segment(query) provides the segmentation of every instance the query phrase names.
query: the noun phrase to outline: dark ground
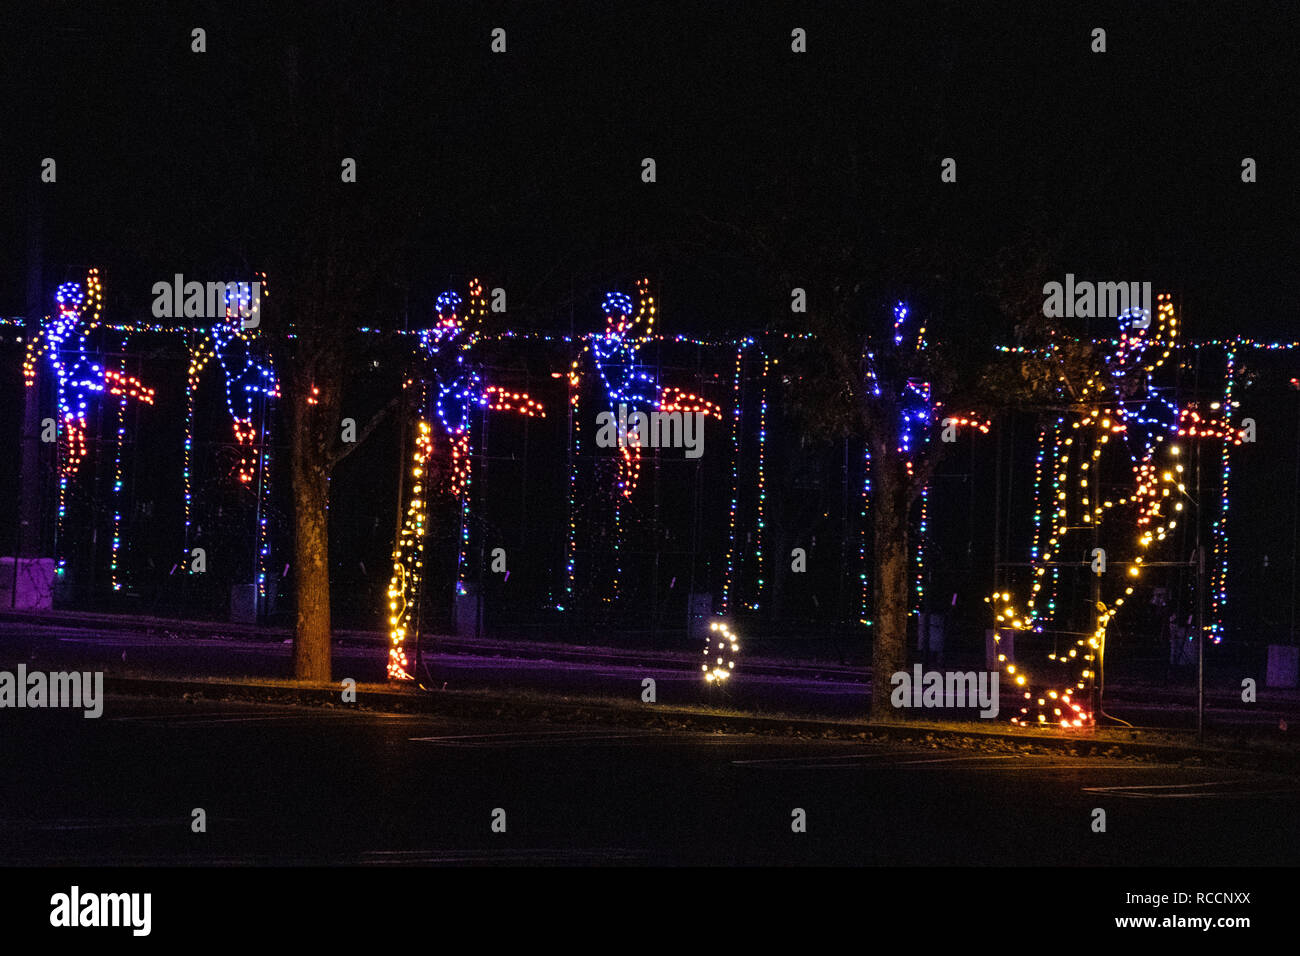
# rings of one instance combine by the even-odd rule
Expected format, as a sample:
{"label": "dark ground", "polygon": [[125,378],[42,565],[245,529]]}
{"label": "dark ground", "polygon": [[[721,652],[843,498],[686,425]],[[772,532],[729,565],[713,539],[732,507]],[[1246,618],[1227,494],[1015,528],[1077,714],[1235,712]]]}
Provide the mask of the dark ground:
{"label": "dark ground", "polygon": [[[98,721],[65,711],[1,711],[0,864],[438,863],[961,864],[993,865],[1285,864],[1300,852],[1300,780],[1261,773],[1098,759],[959,752],[860,743],[400,716],[267,705],[110,699]],[[1107,833],[1090,832],[1091,810],[1107,810]],[[190,832],[191,810],[207,812],[207,833]],[[490,832],[493,809],[506,809],[507,833]],[[807,811],[807,833],[791,832],[792,809]]]}

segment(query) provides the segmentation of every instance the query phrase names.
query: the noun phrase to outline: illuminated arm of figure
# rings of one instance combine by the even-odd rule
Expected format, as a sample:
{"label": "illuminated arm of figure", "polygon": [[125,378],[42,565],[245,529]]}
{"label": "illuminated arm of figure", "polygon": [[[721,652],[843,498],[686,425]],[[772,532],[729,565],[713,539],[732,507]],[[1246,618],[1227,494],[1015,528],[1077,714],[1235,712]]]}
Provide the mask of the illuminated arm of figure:
{"label": "illuminated arm of figure", "polygon": [[530,417],[546,417],[544,407],[541,403],[534,400],[527,393],[521,392],[513,392],[498,386],[488,386],[485,390],[483,396],[484,403],[491,411],[512,411]]}
{"label": "illuminated arm of figure", "polygon": [[24,382],[26,387],[34,387],[36,380],[37,364],[51,346],[48,329],[43,329],[28,342],[23,365]]}
{"label": "illuminated arm of figure", "polygon": [[722,419],[722,410],[719,406],[682,389],[670,386],[662,389],[660,397],[660,411],[667,413],[675,412],[692,413],[701,413],[717,419]]}

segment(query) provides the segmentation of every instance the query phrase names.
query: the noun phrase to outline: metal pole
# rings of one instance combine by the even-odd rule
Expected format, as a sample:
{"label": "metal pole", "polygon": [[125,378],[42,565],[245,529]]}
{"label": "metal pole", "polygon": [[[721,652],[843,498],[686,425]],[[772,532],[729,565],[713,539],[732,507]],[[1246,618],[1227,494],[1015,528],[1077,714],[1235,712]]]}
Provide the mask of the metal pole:
{"label": "metal pole", "polygon": [[1197,565],[1196,612],[1197,646],[1198,651],[1197,728],[1198,741],[1204,739],[1204,645],[1205,641],[1204,621],[1205,565],[1204,547],[1201,541],[1202,510],[1199,503],[1201,499],[1201,442],[1197,442],[1196,459],[1197,517],[1196,552]]}
{"label": "metal pole", "polygon": [[[487,579],[485,571],[485,542],[487,527],[486,518],[479,521],[478,536],[479,534],[476,590],[475,637],[477,641],[483,637],[484,591]],[[480,429],[482,438],[479,469],[481,490],[479,495],[482,506],[478,513],[485,516],[487,512],[487,481],[489,418],[486,406],[480,406]],[[465,516],[472,533],[474,512],[472,498],[467,488]]]}
{"label": "metal pole", "polygon": [[[1197,565],[1196,602],[1197,676],[1197,740],[1203,740],[1204,728],[1204,615],[1205,571],[1204,548],[1202,541],[1202,449],[1203,441],[1198,441],[1196,445],[1195,462],[1195,481],[1196,495],[1194,503],[1196,511],[1196,561]],[[1201,350],[1197,349],[1194,370],[1195,392],[1199,396],[1199,379]],[[1225,413],[1230,414],[1229,408]]]}
{"label": "metal pole", "polygon": [[[527,493],[528,483],[529,441],[531,430],[527,416],[524,416],[523,449],[521,467],[521,475],[519,483],[520,495],[519,552],[523,554],[531,554],[528,546],[531,536]],[[531,367],[525,362],[525,390],[530,395],[537,395],[541,392],[535,388],[531,374]],[[505,606],[506,597],[503,593],[502,605]]]}
{"label": "metal pole", "polygon": [[[660,612],[660,594],[659,590],[662,547],[661,494],[660,492],[662,475],[660,451],[657,447],[652,450],[654,457],[653,530],[655,545],[651,577],[651,592],[652,598],[650,602],[651,622],[651,646],[657,646]],[[657,341],[656,345],[655,396],[661,395],[663,373],[662,364],[662,341]]]}
{"label": "metal pole", "polygon": [[[1100,714],[1102,704],[1100,683],[1096,676],[1104,650],[1105,636],[1103,635],[1099,641],[1094,656],[1098,666],[1093,668],[1094,674],[1091,684],[1092,708],[1094,727]],[[1091,586],[1093,622],[1093,631],[1094,637],[1100,629],[1098,624],[1101,613],[1101,575],[1093,571]],[[1096,557],[1096,552],[1099,547],[1099,524],[1094,520],[1091,524],[1092,550],[1089,557]]]}
{"label": "metal pole", "polygon": [[688,640],[691,636],[693,621],[693,596],[695,592],[697,560],[699,544],[701,501],[702,468],[697,460],[695,466],[692,515],[692,535],[690,569],[686,591],[686,633]]}
{"label": "metal pole", "polygon": [[[694,467],[692,505],[691,548],[688,581],[686,589],[686,634],[688,641],[691,635],[692,615],[692,596],[694,592],[700,532],[701,490],[702,471],[698,459]],[[702,393],[702,360],[701,347],[697,345],[696,362],[696,385]]]}
{"label": "metal pole", "polygon": [[995,593],[999,593],[999,576],[1001,556],[1001,505],[1003,461],[1002,434],[1001,422],[997,422],[994,427],[996,432],[995,445],[995,481],[993,513],[994,517],[993,542],[993,588]]}
{"label": "metal pole", "polygon": [[1291,596],[1290,643],[1294,645],[1296,641],[1296,600],[1297,578],[1297,540],[1300,536],[1300,510],[1295,503],[1300,500],[1300,415],[1297,420],[1297,457],[1292,505],[1293,511]]}
{"label": "metal pole", "polygon": [[850,619],[846,605],[844,590],[845,574],[849,573],[849,557],[848,553],[849,529],[848,507],[849,497],[849,440],[847,436],[843,441],[843,449],[841,467],[841,501],[840,534],[841,548],[839,572],[837,576],[835,622],[837,632],[843,623]]}
{"label": "metal pole", "polygon": [[[16,607],[20,560],[38,557],[41,548],[40,495],[40,446],[38,437],[40,429],[39,403],[41,379],[39,362],[35,367],[37,373],[31,387],[25,388],[19,459],[20,477],[17,498],[17,521],[11,587],[11,607]],[[35,177],[29,177],[26,296],[23,335],[25,344],[30,344],[40,331],[44,304],[43,277],[42,213],[39,187],[35,185]],[[57,548],[52,551],[57,567]]]}
{"label": "metal pole", "polygon": [[580,356],[575,339],[574,281],[571,272],[570,291],[570,314],[566,376],[569,380],[566,396],[566,517],[569,525],[565,529],[565,542],[564,559],[561,563],[561,579],[559,589],[564,610],[561,616],[562,626],[562,642],[570,643],[572,620],[576,595],[571,589],[577,582],[570,579],[570,567],[576,568],[576,554],[577,546],[574,497],[577,483],[574,441],[574,417],[575,413],[572,372],[576,350]]}

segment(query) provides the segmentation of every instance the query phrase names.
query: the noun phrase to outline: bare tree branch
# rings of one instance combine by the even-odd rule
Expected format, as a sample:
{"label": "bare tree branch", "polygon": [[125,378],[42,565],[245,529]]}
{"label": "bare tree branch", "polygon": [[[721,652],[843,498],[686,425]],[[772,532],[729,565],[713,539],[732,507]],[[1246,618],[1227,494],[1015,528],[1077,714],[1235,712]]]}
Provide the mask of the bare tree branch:
{"label": "bare tree branch", "polygon": [[399,395],[391,399],[387,404],[374,414],[358,434],[355,441],[347,443],[336,441],[334,450],[329,459],[331,470],[335,467],[369,438],[373,433],[401,403],[403,396]]}

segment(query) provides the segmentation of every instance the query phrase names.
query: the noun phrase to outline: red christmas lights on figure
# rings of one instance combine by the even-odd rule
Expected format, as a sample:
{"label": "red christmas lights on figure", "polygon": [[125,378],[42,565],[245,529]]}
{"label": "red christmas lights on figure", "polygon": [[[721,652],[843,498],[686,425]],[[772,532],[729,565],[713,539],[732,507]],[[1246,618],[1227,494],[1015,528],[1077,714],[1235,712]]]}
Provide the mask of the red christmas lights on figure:
{"label": "red christmas lights on figure", "polygon": [[[623,292],[607,292],[601,305],[605,316],[605,330],[592,336],[571,363],[569,372],[570,402],[576,431],[574,448],[580,448],[583,423],[578,416],[584,360],[587,355],[603,387],[607,404],[597,417],[597,444],[619,449],[615,480],[614,534],[621,541],[621,500],[631,499],[639,485],[643,446],[650,446],[649,426],[629,428],[628,422],[639,417],[644,423],[663,421],[654,416],[677,416],[684,435],[686,415],[722,419],[720,406],[677,387],[660,385],[639,360],[639,349],[654,336],[656,305],[646,277],[636,281],[638,299],[635,315],[631,298]],[[566,562],[566,594],[572,595],[575,569],[576,537],[575,495],[577,456],[570,477],[569,532]],[[610,593],[617,593],[622,572],[621,565],[615,567]],[[621,547],[616,544],[615,552],[621,555]]]}
{"label": "red christmas lights on figure", "polygon": [[411,485],[401,528],[393,553],[393,572],[387,592],[390,643],[387,673],[390,679],[413,680],[404,646],[418,625],[418,606],[423,575],[424,540],[427,533],[427,506],[430,493],[428,472],[435,444],[434,421],[440,425],[442,437],[447,441],[451,466],[447,490],[458,502],[462,516],[456,592],[463,593],[469,535],[470,488],[472,473],[471,430],[475,411],[509,411],[529,417],[545,417],[544,406],[525,393],[485,384],[473,350],[478,343],[487,307],[482,284],[476,277],[469,282],[467,315],[460,316],[461,297],[453,291],[443,292],[436,300],[437,320],[433,327],[418,332],[423,373],[404,382],[404,387],[418,389],[419,417],[411,460]]}
{"label": "red christmas lights on figure", "polygon": [[265,273],[257,283],[225,283],[225,314],[212,328],[204,330],[191,342],[187,386],[187,421],[183,470],[184,492],[185,545],[189,548],[193,506],[192,469],[196,396],[202,376],[209,363],[215,358],[222,371],[226,404],[239,457],[235,479],[247,486],[258,486],[255,493],[260,496],[257,530],[257,590],[259,602],[267,599],[267,564],[269,553],[270,446],[266,434],[260,434],[254,420],[259,411],[265,421],[268,403],[280,397],[279,382],[269,356],[260,355],[257,342],[261,329],[245,323],[245,316],[260,312],[260,298],[268,293]]}
{"label": "red christmas lights on figure", "polygon": [[[57,314],[45,322],[40,332],[28,343],[23,368],[25,386],[35,386],[37,362],[44,357],[55,378],[58,410],[58,433],[60,453],[56,535],[61,540],[63,536],[69,486],[76,477],[87,454],[87,418],[90,401],[97,396],[107,395],[117,398],[121,407],[129,399],[153,405],[155,391],[121,371],[108,369],[90,353],[89,333],[100,326],[103,295],[98,269],[92,268],[88,274],[84,291],[81,285],[71,282],[61,284],[56,291]],[[113,561],[113,585],[117,590],[116,569],[120,516],[119,512],[114,517]],[[60,553],[56,559],[56,572],[61,575],[66,572],[66,558]],[[118,461],[125,426],[118,420]],[[114,498],[121,490],[120,468],[114,482]]]}
{"label": "red christmas lights on figure", "polygon": [[[1147,549],[1165,541],[1178,524],[1187,497],[1183,448],[1176,438],[1223,441],[1223,494],[1226,501],[1228,473],[1227,447],[1241,444],[1243,432],[1229,424],[1233,353],[1229,350],[1225,401],[1210,406],[1215,415],[1205,419],[1196,404],[1178,408],[1162,397],[1151,379],[1177,346],[1178,325],[1170,295],[1160,294],[1154,324],[1132,310],[1120,318],[1125,323],[1106,372],[1093,374],[1084,384],[1076,404],[1078,418],[1068,424],[1060,417],[1051,432],[1052,482],[1045,529],[1042,496],[1042,463],[1049,443],[1041,436],[1038,472],[1039,506],[1034,517],[1039,536],[1032,552],[1032,589],[1023,609],[1019,611],[1009,590],[985,599],[993,605],[996,631],[1003,629],[1040,634],[1056,609],[1047,583],[1054,580],[1068,534],[1081,530],[1091,531],[1111,509],[1130,509],[1138,553],[1126,562],[1107,558],[1104,551],[1093,552],[1092,572],[1105,578],[1107,564],[1125,568],[1119,584],[1097,604],[1093,631],[1063,653],[1050,653],[1047,660],[1077,671],[1066,684],[1033,676],[1000,653],[997,658],[1025,700],[1012,723],[1080,728],[1091,726],[1096,716],[1078,699],[1089,692],[1098,674],[1110,622],[1133,594],[1143,571]],[[1112,499],[1105,493],[1100,474],[1103,453],[1118,447],[1132,457],[1133,484],[1129,494]],[[1222,577],[1217,577],[1213,586],[1216,613],[1221,604]],[[1221,556],[1226,555],[1226,534],[1220,529],[1215,542]],[[1207,636],[1215,637],[1218,623],[1210,624]]]}

